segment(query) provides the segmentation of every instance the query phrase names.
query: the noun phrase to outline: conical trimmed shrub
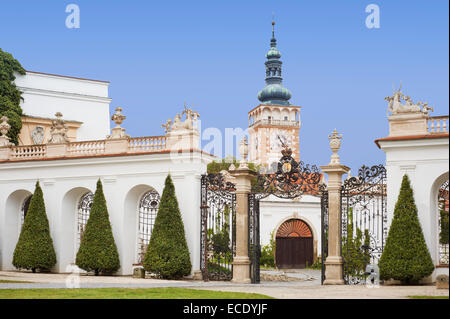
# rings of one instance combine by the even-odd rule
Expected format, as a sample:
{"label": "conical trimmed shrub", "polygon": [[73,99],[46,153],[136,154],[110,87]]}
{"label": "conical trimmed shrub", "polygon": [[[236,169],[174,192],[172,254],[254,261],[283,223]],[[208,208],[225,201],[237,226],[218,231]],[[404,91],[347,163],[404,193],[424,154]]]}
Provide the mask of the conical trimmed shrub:
{"label": "conical trimmed shrub", "polygon": [[82,236],[80,246],[76,256],[76,265],[82,269],[89,271],[94,271],[96,276],[100,273],[109,273],[117,271],[120,267],[120,262],[117,247],[114,240],[105,198],[102,187],[102,183],[98,179],[96,191],[90,211],[89,218]]}
{"label": "conical trimmed shrub", "polygon": [[175,193],[175,188],[169,173],[166,179],[164,188],[149,245],[144,260],[144,267],[146,271],[155,273],[166,279],[177,279],[190,274],[192,266],[190,260],[190,255],[185,236],[184,226]]}
{"label": "conical trimmed shrub", "polygon": [[13,260],[13,264],[16,268],[23,269],[28,269],[34,272],[38,269],[41,270],[50,270],[56,263],[56,256],[52,239],[50,234],[49,223],[47,218],[42,189],[37,181],[34,194],[31,199],[18,242],[14,251]]}
{"label": "conical trimmed shrub", "polygon": [[421,279],[432,274],[434,267],[432,259],[426,244],[418,216],[417,209],[414,199],[413,193],[408,176],[404,174],[399,196],[395,207],[393,219],[382,255],[379,261],[380,277],[385,280],[390,279],[400,280],[403,284],[416,283]]}

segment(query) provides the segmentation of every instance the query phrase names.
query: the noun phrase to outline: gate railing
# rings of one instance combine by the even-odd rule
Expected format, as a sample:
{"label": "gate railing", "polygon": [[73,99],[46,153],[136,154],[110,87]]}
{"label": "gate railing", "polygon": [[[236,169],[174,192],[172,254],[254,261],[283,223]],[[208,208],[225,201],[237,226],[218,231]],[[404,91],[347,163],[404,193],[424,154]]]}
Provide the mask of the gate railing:
{"label": "gate railing", "polygon": [[201,240],[201,255],[200,266],[202,273],[203,280],[232,280],[233,268],[232,262],[236,252],[236,203],[235,184],[225,181],[224,175],[218,174],[202,175],[201,182],[201,232],[200,236]]}
{"label": "gate railing", "polygon": [[329,221],[328,216],[328,192],[324,187],[321,198],[321,284],[323,284],[326,278],[325,275],[325,262],[328,255],[328,225]]}
{"label": "gate railing", "polygon": [[365,282],[365,269],[368,264],[377,264],[382,254],[387,236],[386,170],[383,165],[377,165],[371,167],[363,166],[359,169],[358,176],[348,178],[344,181],[341,192],[341,205],[342,255],[344,262],[344,282],[347,284],[357,284]]}
{"label": "gate railing", "polygon": [[248,215],[249,222],[248,241],[249,247],[248,247],[250,262],[251,260],[250,269],[250,275],[251,283],[260,283],[260,259],[261,255],[260,234],[260,223],[259,204],[259,200],[255,194],[251,193],[249,194],[248,203],[249,210]]}

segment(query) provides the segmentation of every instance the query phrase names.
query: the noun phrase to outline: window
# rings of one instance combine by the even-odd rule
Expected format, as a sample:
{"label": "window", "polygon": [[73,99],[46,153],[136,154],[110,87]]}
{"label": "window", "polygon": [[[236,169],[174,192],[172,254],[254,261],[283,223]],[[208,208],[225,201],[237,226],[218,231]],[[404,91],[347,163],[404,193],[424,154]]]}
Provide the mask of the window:
{"label": "window", "polygon": [[438,215],[439,243],[439,263],[445,265],[449,265],[449,182],[448,180],[442,184],[439,190],[438,199],[438,205],[439,211]]}
{"label": "window", "polygon": [[141,199],[139,205],[139,218],[138,233],[137,256],[137,263],[142,263],[150,241],[151,235],[156,217],[160,201],[160,195],[154,189],[144,194]]}
{"label": "window", "polygon": [[32,196],[33,195],[29,195],[24,201],[21,208],[21,227],[23,226],[26,215],[28,211]]}
{"label": "window", "polygon": [[87,222],[89,218],[90,211],[92,204],[94,196],[93,192],[88,192],[81,197],[78,206],[77,229],[77,247],[79,247]]}

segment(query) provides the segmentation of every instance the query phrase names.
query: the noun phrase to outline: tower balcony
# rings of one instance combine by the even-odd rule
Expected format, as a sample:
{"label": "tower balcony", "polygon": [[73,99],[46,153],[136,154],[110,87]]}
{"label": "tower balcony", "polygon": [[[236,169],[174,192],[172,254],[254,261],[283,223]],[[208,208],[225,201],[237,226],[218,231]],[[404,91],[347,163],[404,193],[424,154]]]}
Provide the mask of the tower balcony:
{"label": "tower balcony", "polygon": [[286,120],[266,119],[260,119],[249,125],[249,127],[266,126],[286,127],[296,127],[300,128],[300,121],[290,120]]}

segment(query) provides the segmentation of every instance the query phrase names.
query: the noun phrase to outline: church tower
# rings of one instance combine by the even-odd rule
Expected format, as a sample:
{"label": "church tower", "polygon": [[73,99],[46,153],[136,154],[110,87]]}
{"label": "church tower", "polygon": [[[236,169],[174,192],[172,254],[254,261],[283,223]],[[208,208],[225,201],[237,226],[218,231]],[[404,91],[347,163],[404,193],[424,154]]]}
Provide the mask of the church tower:
{"label": "church tower", "polygon": [[248,113],[249,117],[250,153],[249,159],[256,164],[270,167],[273,163],[277,163],[280,158],[281,151],[283,144],[287,144],[292,150],[294,159],[299,160],[299,139],[300,117],[300,107],[292,105],[289,101],[292,95],[290,91],[282,85],[282,75],[281,70],[282,62],[280,61],[281,55],[280,51],[276,47],[277,43],[274,30],[275,22],[272,22],[272,37],[270,41],[270,49],[266,55],[267,60],[265,63],[266,71],[265,86],[258,94],[258,99],[261,103]]}

